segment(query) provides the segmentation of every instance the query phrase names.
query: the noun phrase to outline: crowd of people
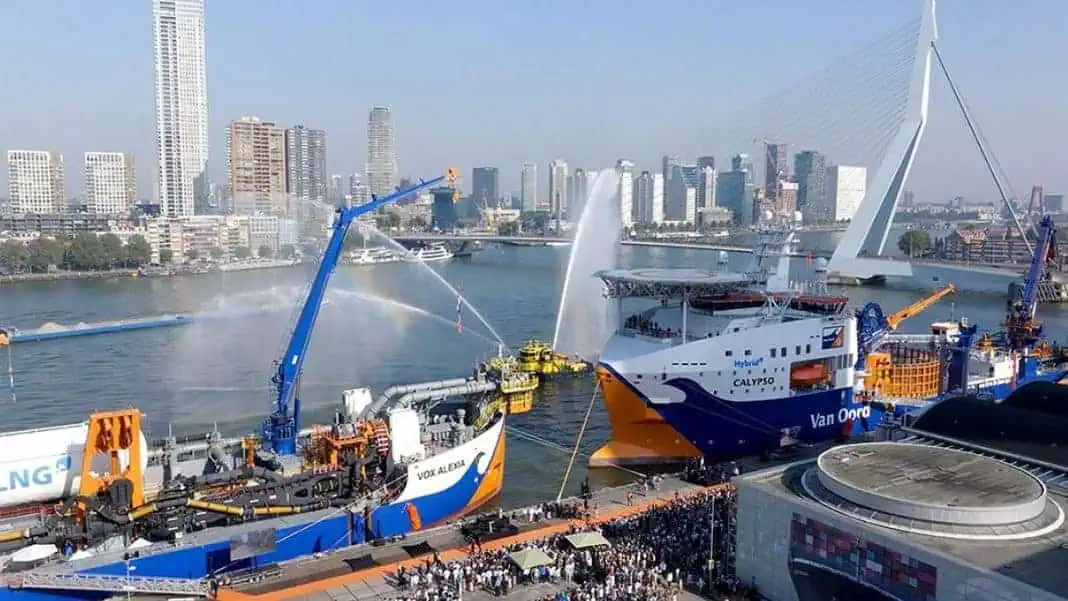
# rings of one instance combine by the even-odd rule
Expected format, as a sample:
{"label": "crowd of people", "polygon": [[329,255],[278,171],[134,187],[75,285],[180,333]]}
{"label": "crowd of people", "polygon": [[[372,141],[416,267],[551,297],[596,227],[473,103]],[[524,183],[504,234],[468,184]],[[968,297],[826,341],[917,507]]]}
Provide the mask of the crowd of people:
{"label": "crowd of people", "polygon": [[[710,596],[735,600],[749,598],[754,593],[717,569],[718,565],[731,559],[733,552],[728,525],[735,500],[733,491],[729,488],[674,498],[660,505],[632,516],[602,523],[599,531],[610,544],[577,549],[565,538],[578,530],[496,550],[482,551],[477,541],[472,542],[472,553],[459,560],[444,563],[436,556],[415,567],[399,569],[396,580],[405,601],[454,601],[471,591],[482,590],[498,596],[506,595],[518,586],[547,583],[556,590],[543,601],[673,601],[682,588]],[[549,564],[521,570],[511,554],[528,548],[538,549],[549,557]],[[554,514],[560,516],[583,512],[580,503],[566,508],[561,504],[554,504],[522,516],[534,520]],[[649,479],[638,488],[654,489],[659,486],[659,479]]]}

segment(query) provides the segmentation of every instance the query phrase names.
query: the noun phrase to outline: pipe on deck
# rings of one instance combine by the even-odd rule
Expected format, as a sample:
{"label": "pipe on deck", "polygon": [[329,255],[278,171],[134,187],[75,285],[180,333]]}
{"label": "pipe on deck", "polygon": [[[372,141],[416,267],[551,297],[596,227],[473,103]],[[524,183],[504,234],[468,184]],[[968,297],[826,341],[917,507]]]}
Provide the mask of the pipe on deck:
{"label": "pipe on deck", "polygon": [[465,378],[456,378],[443,380],[392,386],[388,388],[372,403],[365,408],[360,414],[361,419],[374,415],[387,406],[395,396],[462,386],[469,381]]}
{"label": "pipe on deck", "polygon": [[462,385],[436,389],[415,391],[409,392],[403,395],[398,399],[396,404],[399,406],[409,405],[413,403],[438,398],[442,398],[454,396],[461,396],[491,392],[496,390],[497,386],[494,382],[486,381],[469,381]]}

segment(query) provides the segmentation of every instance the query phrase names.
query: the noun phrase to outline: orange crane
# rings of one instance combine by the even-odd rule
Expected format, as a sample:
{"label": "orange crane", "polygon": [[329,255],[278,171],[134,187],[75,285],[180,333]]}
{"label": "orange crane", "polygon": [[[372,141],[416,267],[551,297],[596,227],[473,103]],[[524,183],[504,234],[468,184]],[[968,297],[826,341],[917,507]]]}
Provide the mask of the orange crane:
{"label": "orange crane", "polygon": [[893,313],[887,317],[887,326],[890,331],[896,330],[903,321],[925,310],[946,296],[955,292],[955,287],[951,282],[943,288],[926,297],[919,300],[900,310]]}

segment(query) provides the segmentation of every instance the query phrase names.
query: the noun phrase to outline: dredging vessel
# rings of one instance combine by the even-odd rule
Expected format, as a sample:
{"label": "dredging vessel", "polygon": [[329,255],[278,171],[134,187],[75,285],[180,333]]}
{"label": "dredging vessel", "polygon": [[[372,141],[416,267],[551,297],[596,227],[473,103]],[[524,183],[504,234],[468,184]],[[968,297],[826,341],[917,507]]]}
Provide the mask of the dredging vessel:
{"label": "dredging vessel", "polygon": [[[1055,233],[1048,217],[1043,224],[1023,298],[1008,312],[1002,336],[982,335],[966,321],[933,324],[930,335],[894,334],[899,323],[952,291],[950,286],[888,317],[874,301],[855,312],[846,311],[847,297],[828,294],[824,285],[799,290],[787,280],[792,232],[774,229],[762,233],[753,268],[745,274],[683,269],[616,270],[599,272],[607,294],[619,305],[620,325],[602,352],[597,370],[613,438],[590,457],[592,466],[673,463],[701,456],[718,458],[763,454],[797,444],[842,439],[873,431],[886,413],[901,415],[955,393],[975,391],[1003,398],[1019,385],[1036,380],[1059,381],[1066,377],[1064,354],[1043,341],[1035,315],[1035,282],[1039,281]],[[637,298],[643,307],[627,313],[623,300]]]}
{"label": "dredging vessel", "polygon": [[466,514],[494,498],[502,489],[505,454],[505,413],[479,400],[447,404],[449,381],[394,388],[374,402],[368,389],[347,390],[333,425],[300,427],[299,377],[328,281],[341,256],[345,233],[353,219],[384,204],[457,176],[452,168],[445,175],[354,208],[340,208],[331,235],[285,351],[272,378],[277,405],[257,435],[224,441],[217,433],[198,439],[146,441],[139,409],[92,413],[87,423],[0,435],[0,553],[5,571],[32,570],[33,577],[19,577],[17,588],[0,588],[0,599],[97,599],[128,589],[114,577],[131,574],[180,597],[188,581],[362,543],[394,538]]}

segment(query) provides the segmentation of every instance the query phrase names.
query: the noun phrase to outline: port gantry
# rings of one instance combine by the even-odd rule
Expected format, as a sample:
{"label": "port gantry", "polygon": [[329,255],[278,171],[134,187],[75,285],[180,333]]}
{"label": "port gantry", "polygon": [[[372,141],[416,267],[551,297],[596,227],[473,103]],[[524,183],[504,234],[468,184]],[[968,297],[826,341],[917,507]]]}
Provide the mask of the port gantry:
{"label": "port gantry", "polygon": [[449,168],[444,175],[429,180],[425,180],[384,197],[374,197],[367,203],[351,208],[339,207],[330,236],[315,275],[308,289],[284,353],[276,365],[276,371],[271,380],[276,396],[276,406],[262,426],[263,435],[273,451],[280,455],[293,455],[297,453],[296,442],[300,429],[299,419],[300,407],[298,384],[304,361],[329,280],[341,258],[345,236],[352,222],[357,218],[389,203],[445,181],[454,183],[458,175],[457,168]]}

